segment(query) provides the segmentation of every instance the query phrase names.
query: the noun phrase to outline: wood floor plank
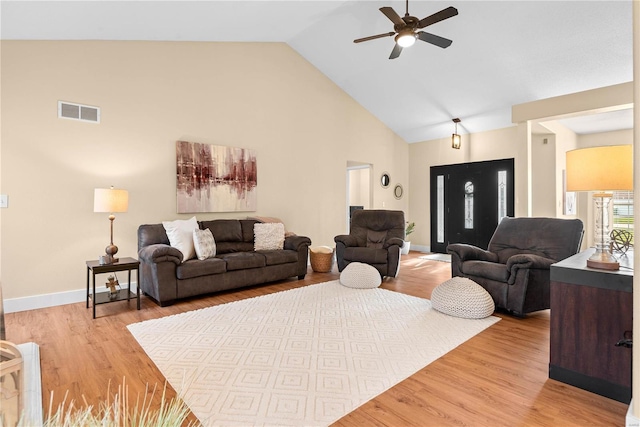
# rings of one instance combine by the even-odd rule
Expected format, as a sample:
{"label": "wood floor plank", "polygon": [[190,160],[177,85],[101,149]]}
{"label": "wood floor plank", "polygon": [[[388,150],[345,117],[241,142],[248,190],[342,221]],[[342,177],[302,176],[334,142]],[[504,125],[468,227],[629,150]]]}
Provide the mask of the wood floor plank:
{"label": "wood floor plank", "polygon": [[[502,313],[496,313],[502,320],[336,422],[335,426],[347,427],[360,426],[545,426],[624,425],[627,405],[548,379],[549,347],[549,311],[545,310],[521,319]],[[130,396],[149,394],[154,386],[164,387],[165,379],[125,327],[134,323],[336,279],[340,277],[335,266],[330,273],[309,273],[304,280],[287,280],[268,285],[246,288],[178,302],[171,306],[162,308],[143,296],[141,311],[136,311],[134,302],[122,302],[97,306],[98,318],[94,320],[84,302],[37,310],[5,314],[7,339],[17,343],[33,341],[40,345],[44,412],[48,410],[49,396],[53,392],[53,405],[59,404],[68,392],[67,399],[97,406],[126,379]],[[400,276],[394,279],[384,279],[383,288],[428,299],[437,285],[450,277],[450,263],[420,259],[421,253],[413,252],[402,257]],[[168,396],[173,397],[177,392],[168,386]],[[159,391],[153,400],[154,407],[159,404]]]}

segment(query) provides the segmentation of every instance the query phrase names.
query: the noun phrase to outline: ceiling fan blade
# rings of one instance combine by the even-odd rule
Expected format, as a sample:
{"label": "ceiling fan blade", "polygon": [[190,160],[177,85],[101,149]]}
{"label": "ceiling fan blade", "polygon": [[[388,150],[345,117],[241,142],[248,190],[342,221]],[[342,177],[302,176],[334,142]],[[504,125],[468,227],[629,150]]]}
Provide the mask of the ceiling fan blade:
{"label": "ceiling fan blade", "polygon": [[428,26],[454,16],[458,15],[458,11],[455,7],[449,7],[427,17],[426,17],[419,21],[418,28],[424,28]]}
{"label": "ceiling fan blade", "polygon": [[407,25],[406,24],[401,17],[397,14],[393,8],[389,7],[381,7],[379,10],[392,21],[395,25],[400,25],[402,26]]}
{"label": "ceiling fan blade", "polygon": [[398,57],[401,53],[403,48],[399,45],[396,43],[389,57],[389,59],[394,59]]}
{"label": "ceiling fan blade", "polygon": [[443,48],[447,48],[452,44],[452,40],[421,31],[417,33],[419,39],[423,41],[434,45]]}
{"label": "ceiling fan blade", "polygon": [[388,32],[390,33],[385,33],[372,36],[370,36],[354,40],[354,43],[358,43],[375,39],[380,38],[387,37],[395,35],[395,32]]}

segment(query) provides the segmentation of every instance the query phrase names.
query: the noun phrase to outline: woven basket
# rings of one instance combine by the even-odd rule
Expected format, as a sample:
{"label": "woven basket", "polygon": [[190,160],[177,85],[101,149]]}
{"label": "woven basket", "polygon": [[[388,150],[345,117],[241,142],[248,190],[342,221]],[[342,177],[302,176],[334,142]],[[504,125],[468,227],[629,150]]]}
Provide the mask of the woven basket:
{"label": "woven basket", "polygon": [[334,249],[326,246],[320,246],[316,247],[309,247],[309,253],[311,266],[314,272],[329,272],[332,270],[333,264]]}

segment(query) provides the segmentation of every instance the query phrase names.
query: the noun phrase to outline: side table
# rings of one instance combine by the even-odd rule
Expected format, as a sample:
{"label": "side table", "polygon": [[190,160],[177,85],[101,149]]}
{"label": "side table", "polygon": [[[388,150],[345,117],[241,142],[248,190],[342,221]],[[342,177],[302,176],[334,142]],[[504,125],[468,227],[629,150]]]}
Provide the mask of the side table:
{"label": "side table", "polygon": [[[133,258],[128,257],[121,258],[116,262],[109,264],[100,264],[98,260],[86,261],[87,269],[87,289],[86,308],[89,308],[89,300],[91,299],[93,303],[93,319],[96,319],[96,305],[103,304],[119,301],[128,301],[132,299],[137,299],[137,310],[140,310],[140,291],[138,285],[135,295],[131,290],[131,271],[136,270],[136,279],[139,280],[139,261]],[[128,284],[127,289],[120,289],[114,298],[111,297],[109,292],[104,292],[96,293],[96,285],[95,280],[96,274],[110,273],[114,273],[120,271],[128,271]],[[92,274],[92,289],[90,294],[90,280]]]}
{"label": "side table", "polygon": [[626,339],[631,337],[633,312],[633,252],[620,259],[620,270],[615,271],[594,269],[586,266],[586,261],[595,250],[592,248],[552,265],[550,273],[551,282],[550,297],[550,353],[549,378],[554,379],[624,403],[629,403],[631,398],[632,351],[626,344]]}

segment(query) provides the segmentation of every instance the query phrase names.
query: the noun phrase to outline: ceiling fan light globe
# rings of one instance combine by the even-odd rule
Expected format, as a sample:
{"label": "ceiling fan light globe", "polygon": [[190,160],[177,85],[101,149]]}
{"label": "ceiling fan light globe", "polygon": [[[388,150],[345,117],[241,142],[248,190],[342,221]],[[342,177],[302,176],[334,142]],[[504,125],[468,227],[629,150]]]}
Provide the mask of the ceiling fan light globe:
{"label": "ceiling fan light globe", "polygon": [[406,33],[402,34],[402,33],[396,36],[395,40],[398,45],[404,48],[412,46],[415,43],[416,39],[416,35],[412,33]]}

